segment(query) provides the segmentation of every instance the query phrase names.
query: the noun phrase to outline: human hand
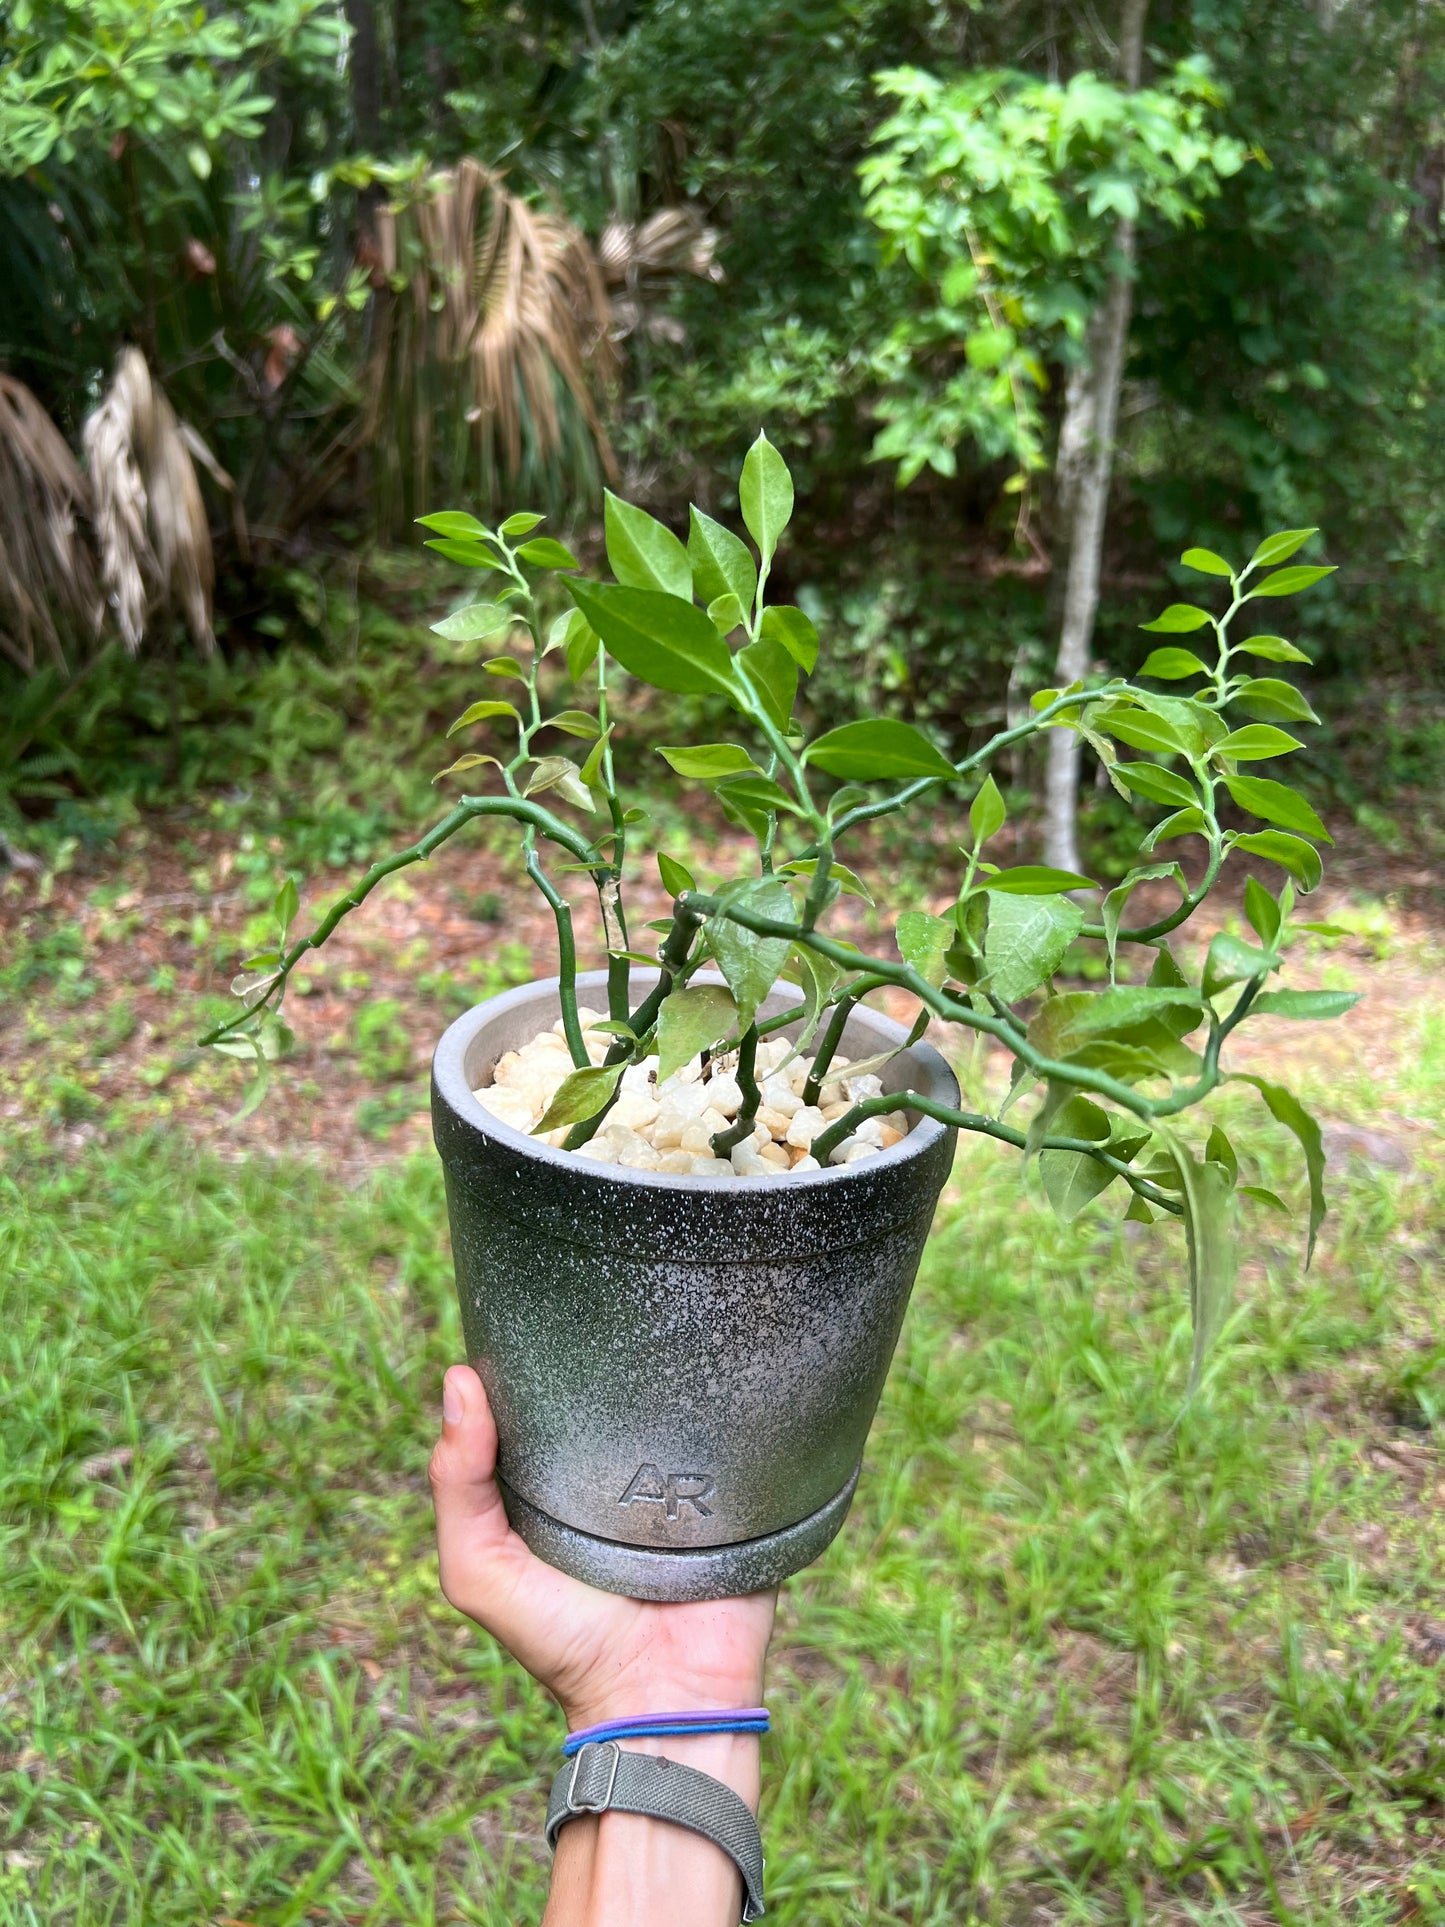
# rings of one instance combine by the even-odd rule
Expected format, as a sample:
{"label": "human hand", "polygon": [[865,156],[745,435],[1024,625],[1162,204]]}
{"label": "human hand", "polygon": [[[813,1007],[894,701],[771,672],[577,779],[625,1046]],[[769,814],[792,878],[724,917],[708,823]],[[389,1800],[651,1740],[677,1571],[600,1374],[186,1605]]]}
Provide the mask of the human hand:
{"label": "human hand", "polygon": [[495,1477],[497,1434],[482,1381],[472,1367],[455,1366],[444,1379],[442,1433],[431,1460],[442,1590],[450,1603],[486,1629],[558,1699],[573,1729],[630,1714],[757,1705],[763,1698],[763,1664],[772,1627],[777,1594],[686,1604],[647,1604],[600,1591],[545,1564],[511,1528]]}

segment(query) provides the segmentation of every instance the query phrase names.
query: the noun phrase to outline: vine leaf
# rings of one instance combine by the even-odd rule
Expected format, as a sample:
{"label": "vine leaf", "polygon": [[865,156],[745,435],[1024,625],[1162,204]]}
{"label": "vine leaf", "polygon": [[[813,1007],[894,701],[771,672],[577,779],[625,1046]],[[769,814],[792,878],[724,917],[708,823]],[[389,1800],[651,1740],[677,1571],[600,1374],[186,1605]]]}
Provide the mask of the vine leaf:
{"label": "vine leaf", "polygon": [[984,947],[985,987],[1004,1003],[1014,1004],[1050,979],[1085,923],[1083,910],[1067,896],[996,894],[990,889],[988,921]]}
{"label": "vine leaf", "polygon": [[[1072,1223],[1086,1205],[1114,1182],[1117,1174],[1084,1152],[1044,1149],[1040,1155],[1040,1174],[1046,1196],[1057,1217],[1064,1223]],[[1070,1097],[1055,1114],[1048,1134],[1106,1143],[1112,1134],[1109,1116],[1101,1107],[1081,1095]]]}
{"label": "vine leaf", "polygon": [[658,1014],[658,1083],[665,1081],[705,1049],[734,1034],[739,1024],[738,1005],[731,991],[720,985],[693,985],[674,992],[663,1001]]}
{"label": "vine leaf", "polygon": [[1233,1294],[1238,1267],[1237,1234],[1234,1180],[1225,1162],[1208,1156],[1202,1163],[1171,1131],[1155,1126],[1179,1179],[1184,1213],[1189,1262],[1193,1346],[1188,1386],[1190,1395],[1198,1389],[1207,1352],[1223,1326]]}
{"label": "vine leaf", "polygon": [[[758,1008],[782,972],[791,947],[790,938],[761,935],[726,917],[716,916],[708,924],[708,944],[737,1002],[739,1028],[744,1031],[753,1024]],[[731,881],[718,888],[716,895],[720,900],[766,918],[792,921],[793,901],[787,885],[775,876]]]}
{"label": "vine leaf", "polygon": [[531,1135],[540,1135],[552,1130],[582,1122],[596,1115],[608,1103],[626,1065],[620,1063],[611,1066],[603,1065],[575,1070],[562,1082],[548,1107],[536,1125],[532,1127]]}
{"label": "vine leaf", "polygon": [[1305,1158],[1310,1194],[1310,1206],[1306,1261],[1307,1269],[1312,1260],[1318,1231],[1327,1211],[1324,1183],[1326,1160],[1322,1134],[1317,1122],[1291,1092],[1256,1075],[1242,1072],[1232,1074],[1236,1080],[1251,1084],[1259,1091],[1267,1107],[1276,1120],[1287,1127],[1299,1141]]}

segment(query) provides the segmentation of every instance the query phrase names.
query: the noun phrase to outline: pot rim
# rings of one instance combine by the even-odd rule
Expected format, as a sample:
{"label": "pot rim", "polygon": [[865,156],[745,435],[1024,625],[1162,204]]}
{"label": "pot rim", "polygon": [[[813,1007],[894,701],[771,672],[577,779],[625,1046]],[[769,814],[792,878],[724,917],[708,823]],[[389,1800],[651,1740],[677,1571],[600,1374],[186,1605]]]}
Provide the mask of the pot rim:
{"label": "pot rim", "polygon": [[[504,1123],[478,1105],[465,1071],[465,1055],[480,1029],[541,991],[559,988],[559,976],[528,982],[468,1010],[450,1024],[436,1045],[432,1065],[434,1087],[456,1116],[484,1136],[557,1170],[642,1188],[690,1194],[743,1196],[760,1188],[798,1192],[871,1176],[929,1153],[953,1128],[925,1115],[899,1143],[855,1164],[829,1167],[797,1176],[780,1172],[775,1177],[740,1179],[646,1171],[591,1159],[547,1144]],[[913,1082],[928,1094],[957,1103],[957,1080],[941,1053],[924,1041],[909,1046],[922,1074]],[[907,1029],[885,1014],[863,1006],[867,1020],[893,1034],[900,1049],[907,1043]],[[607,988],[606,971],[578,973],[576,990]],[[724,984],[720,973],[700,970],[688,982]],[[772,995],[795,993],[797,987],[779,980]],[[633,970],[632,976],[656,981],[657,971]]]}

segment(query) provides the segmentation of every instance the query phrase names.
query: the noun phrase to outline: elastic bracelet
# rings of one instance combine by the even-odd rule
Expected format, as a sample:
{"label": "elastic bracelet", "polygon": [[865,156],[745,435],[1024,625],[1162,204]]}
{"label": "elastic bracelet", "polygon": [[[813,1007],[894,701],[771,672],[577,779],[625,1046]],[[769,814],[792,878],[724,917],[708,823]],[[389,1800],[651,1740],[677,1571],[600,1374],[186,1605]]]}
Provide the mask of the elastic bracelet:
{"label": "elastic bracelet", "polygon": [[765,1707],[733,1710],[703,1710],[627,1716],[574,1731],[568,1734],[562,1745],[563,1757],[572,1757],[586,1745],[633,1738],[722,1733],[767,1733],[770,1729],[770,1717]]}

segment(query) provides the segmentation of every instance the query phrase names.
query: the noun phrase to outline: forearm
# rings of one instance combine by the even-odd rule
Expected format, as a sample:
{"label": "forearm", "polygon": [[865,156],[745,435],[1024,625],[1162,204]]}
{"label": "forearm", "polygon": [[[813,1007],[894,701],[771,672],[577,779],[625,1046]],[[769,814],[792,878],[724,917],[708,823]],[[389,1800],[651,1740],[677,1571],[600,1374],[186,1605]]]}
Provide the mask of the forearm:
{"label": "forearm", "polygon": [[[685,1918],[689,1927],[736,1927],[742,1912],[742,1879],[729,1857],[710,1840],[674,1823],[617,1812],[571,1820],[559,1834],[552,1885],[542,1927],[674,1927]],[[663,1755],[714,1777],[733,1789],[756,1814],[760,1790],[760,1746],[756,1736],[743,1734],[627,1740],[626,1749]]]}

